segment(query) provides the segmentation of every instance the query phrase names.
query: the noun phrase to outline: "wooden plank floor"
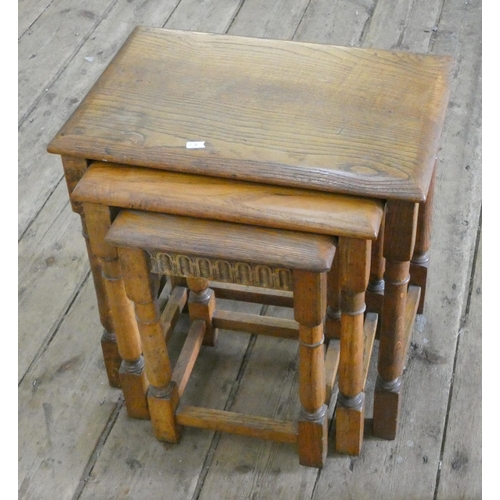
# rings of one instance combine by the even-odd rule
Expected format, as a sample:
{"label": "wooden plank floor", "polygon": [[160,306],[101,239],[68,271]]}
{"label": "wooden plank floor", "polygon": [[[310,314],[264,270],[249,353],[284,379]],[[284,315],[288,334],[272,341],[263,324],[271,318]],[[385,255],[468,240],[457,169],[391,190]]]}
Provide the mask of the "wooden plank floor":
{"label": "wooden plank floor", "polygon": [[[481,499],[481,14],[481,0],[130,0],[126,3],[119,0],[19,0],[19,445],[18,486],[20,499],[271,499],[275,500],[344,498],[365,499]],[[404,380],[405,389],[399,435],[394,442],[371,438],[369,424],[362,454],[354,458],[329,453],[327,464],[321,471],[300,466],[293,446],[187,428],[179,446],[162,445],[154,439],[149,422],[128,419],[120,392],[108,387],[100,352],[101,328],[78,217],[70,211],[59,158],[45,153],[46,145],[82,99],[133,28],[139,24],[180,29],[452,55],[457,63],[439,159],[430,275],[425,314],[418,317]],[[185,395],[194,402],[219,409],[250,412],[267,417],[290,418],[297,413],[297,346],[291,341],[224,332],[216,349],[204,348]],[[225,306],[240,311],[287,315],[286,310],[229,302]],[[188,324],[182,319],[173,338],[172,352],[178,352],[180,339]],[[373,390],[375,373],[372,365],[367,390]],[[368,417],[373,400],[368,394]]]}

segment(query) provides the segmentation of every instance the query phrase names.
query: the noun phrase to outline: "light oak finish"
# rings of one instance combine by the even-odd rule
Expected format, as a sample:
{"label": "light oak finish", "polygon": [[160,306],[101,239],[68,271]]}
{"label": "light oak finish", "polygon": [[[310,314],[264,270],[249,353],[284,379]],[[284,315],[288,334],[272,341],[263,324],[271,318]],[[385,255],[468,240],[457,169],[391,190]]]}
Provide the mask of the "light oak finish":
{"label": "light oak finish", "polygon": [[383,217],[380,227],[378,237],[372,244],[370,272],[370,277],[367,291],[374,293],[383,293],[384,287],[384,283],[383,279],[385,268],[385,259],[383,255],[384,229],[385,219]]}
{"label": "light oak finish", "polygon": [[124,165],[97,162],[91,164],[72,193],[73,202],[88,201],[117,207],[242,223],[264,227],[271,227],[318,234],[355,236],[366,239],[377,238],[383,206],[379,201],[348,196],[327,194],[309,189],[297,189],[203,176],[161,171],[143,168],[135,168]]}
{"label": "light oak finish", "polygon": [[[387,439],[395,439],[399,417],[401,395],[401,377],[403,370],[405,347],[404,343],[405,331],[405,324],[404,319],[407,309],[407,291],[409,279],[410,261],[415,244],[416,224],[418,213],[418,204],[395,201],[388,201],[386,208],[386,223],[384,239],[384,255],[386,259],[385,278],[385,286],[379,351],[377,387],[375,393],[373,431],[374,435]],[[405,221],[405,231],[395,232],[396,220]],[[392,401],[389,407],[388,398]]]}
{"label": "light oak finish", "polygon": [[[141,336],[144,353],[150,353],[154,352],[165,353],[167,349],[159,312],[152,289],[152,282],[146,255],[142,252],[132,248],[118,248],[122,268],[126,285],[126,291],[129,298],[135,305],[135,315]],[[169,363],[160,357],[155,357],[146,361],[146,372],[150,384],[159,389],[165,388],[171,380],[171,368]]]}
{"label": "light oak finish", "polygon": [[[277,186],[267,186],[221,179],[126,167],[96,162],[92,165],[80,181],[72,196],[75,202],[84,201],[105,202],[114,206],[205,217],[266,226],[320,233],[357,236],[370,239],[376,236],[383,210],[380,202],[323,193],[307,190],[289,189]],[[293,304],[291,295],[279,299],[276,291],[262,292],[242,293],[244,289],[232,288],[217,290],[217,296],[243,300],[289,306]],[[328,308],[326,336],[340,338],[340,312],[339,308],[340,292],[339,288],[335,320],[331,322],[332,306]],[[336,287],[329,285],[329,295]],[[166,191],[170,196],[163,196]]]}
{"label": "light oak finish", "polygon": [[[141,342],[132,305],[127,297],[122,276],[122,272],[116,248],[106,242],[104,238],[111,225],[111,213],[109,207],[85,202],[83,206],[83,212],[92,252],[99,261],[103,286],[116,335],[116,339],[119,355],[122,360],[119,372],[120,384],[124,393],[129,415],[136,418],[149,418],[148,406],[146,402],[146,391],[147,385],[143,359]],[[117,357],[107,357],[105,349],[105,361],[111,360],[110,364],[114,367]]]}
{"label": "light oak finish", "polygon": [[166,305],[161,315],[160,319],[166,342],[168,340],[173,330],[180,315],[181,314],[188,299],[187,287],[176,286],[172,291],[169,297]]}
{"label": "light oak finish", "polygon": [[65,175],[65,179],[73,211],[82,214],[81,204],[74,202],[71,198],[72,193],[85,172],[88,169],[90,162],[81,158],[62,155],[61,158]]}
{"label": "light oak finish", "polygon": [[217,297],[223,299],[230,299],[240,301],[271,305],[285,307],[293,308],[293,296],[292,292],[288,291],[269,289],[264,289],[257,287],[253,287],[241,285],[211,282],[210,286],[215,292]]}
{"label": "light oak finish", "polygon": [[[48,147],[51,152],[158,169],[247,180],[262,184],[275,184],[400,201],[404,203],[426,201],[448,99],[448,81],[452,67],[451,58],[297,43],[228,37],[137,27],[84,101]],[[234,75],[234,64],[230,55],[236,46],[240,56],[236,65],[244,68],[233,81],[228,79],[228,65],[218,63],[215,70],[210,64],[226,54]],[[166,82],[157,71],[159,61],[168,61],[168,67],[183,69],[183,77]],[[291,78],[296,67],[308,68],[314,77],[304,93],[303,80]],[[391,221],[391,233],[413,231],[409,217]],[[196,72],[203,70],[206,77],[202,92],[194,86]],[[203,148],[191,148],[189,134],[198,134]],[[294,118],[292,131],[283,117],[291,111]],[[242,94],[251,105],[239,109]],[[142,57],[145,46],[152,46],[147,57]],[[375,299],[374,310],[380,311],[379,297]],[[134,78],[139,74],[148,74],[149,79]],[[229,80],[231,89],[221,91]],[[102,114],[106,115],[106,124],[100,122]],[[185,116],[185,121],[178,121],[176,116]]]}
{"label": "light oak finish", "polygon": [[378,315],[371,313],[367,313],[365,319],[363,331],[364,333],[364,344],[363,367],[363,390],[365,390],[368,374],[370,361],[375,339],[378,321]]}
{"label": "light oak finish", "polygon": [[[362,364],[361,369],[357,372],[359,384],[361,391],[355,396],[350,398],[345,396],[342,392],[339,395],[336,413],[336,450],[341,453],[346,453],[352,455],[356,455],[360,454],[363,442],[365,418],[365,388],[368,375],[370,361],[376,333],[378,320],[378,315],[371,313],[367,313],[363,329],[363,343]],[[342,348],[342,342],[341,340],[340,352]]]}
{"label": "light oak finish", "polygon": [[[50,85],[36,90],[42,96],[19,129],[20,305],[19,314],[20,402],[19,496],[23,499],[66,496],[84,499],[127,497],[141,498],[146,490],[153,499],[167,496],[173,500],[199,495],[200,500],[259,496],[281,500],[301,500],[305,497],[329,498],[333,496],[361,498],[369,492],[379,498],[432,498],[438,488],[437,499],[481,497],[480,349],[470,341],[481,336],[480,299],[466,305],[481,203],[480,135],[481,131],[481,3],[475,2],[428,0],[377,1],[324,0],[268,2],[240,0],[112,2],[104,17],[98,14],[91,37],[81,32],[82,3],[59,0],[58,9],[75,7],[77,15],[51,16],[47,10],[41,31],[50,44],[67,43],[68,38],[52,38],[63,18],[69,37],[86,42],[71,49],[74,56],[56,68],[47,64],[34,70],[50,73]],[[252,36],[295,39],[338,44],[456,55],[459,65],[453,76],[454,88],[439,160],[431,260],[424,318],[417,322],[406,379],[399,434],[396,441],[366,440],[361,461],[332,455],[319,476],[316,470],[299,466],[290,447],[226,434],[210,449],[213,433],[194,431],[184,436],[181,444],[168,451],[156,443],[147,422],[129,420],[120,404],[120,391],[108,388],[98,343],[101,330],[85,249],[75,216],[70,211],[59,158],[44,153],[47,143],[89,89],[126,36],[137,23],[161,25],[168,19],[167,28],[222,32],[231,24],[230,33]],[[242,395],[247,387],[263,387],[257,370],[246,370],[235,400],[241,411],[262,401],[256,391]],[[223,360],[216,363],[220,382],[207,407],[223,408],[230,388],[236,376]],[[271,417],[278,401],[280,408],[294,406],[294,390],[288,398],[286,388],[265,401],[264,414]],[[32,0],[21,0],[30,14],[25,37],[43,21]],[[260,351],[249,355],[249,367],[262,365]],[[232,335],[223,346],[230,348],[247,336]],[[199,365],[203,377],[214,377],[212,366]],[[257,345],[273,343],[283,345],[281,340],[258,337]],[[30,51],[18,64],[31,68]],[[254,306],[228,303],[248,312]],[[51,255],[57,259],[51,267],[44,264]],[[441,362],[433,362],[431,354],[440,355]],[[83,56],[95,55],[91,64]],[[474,297],[479,283],[470,288]],[[70,366],[61,377],[60,368]]]}
{"label": "light oak finish", "polygon": [[415,323],[415,319],[421,299],[421,289],[418,287],[413,285],[409,285],[408,289],[406,310],[404,319],[403,354],[404,365],[405,367],[408,359],[408,352],[411,342],[413,327]]}
{"label": "light oak finish", "polygon": [[336,413],[336,450],[341,453],[356,455],[360,454],[363,440],[365,408],[365,400],[364,387],[366,378],[364,321],[365,303],[365,292],[369,278],[371,247],[371,242],[341,237],[339,241],[339,277],[341,293],[340,346],[339,375],[339,394]]}
{"label": "light oak finish", "polygon": [[[176,408],[186,385],[202,342],[214,345],[217,322],[215,296],[206,277],[193,277],[191,260],[179,261],[179,267],[172,268],[171,262],[150,262],[149,254],[156,255],[159,251],[173,253],[179,247],[179,238],[193,248],[182,247],[183,252],[205,263],[203,268],[210,268],[214,257],[227,261],[239,258],[242,265],[256,261],[258,256],[263,267],[276,262],[282,254],[285,266],[292,264],[295,323],[280,321],[261,321],[248,329],[265,333],[276,324],[281,325],[271,333],[279,336],[281,327],[285,326],[285,337],[296,336],[298,329],[299,349],[299,393],[301,409],[296,435],[300,463],[312,467],[323,467],[327,454],[328,420],[326,399],[328,390],[331,397],[332,372],[336,371],[335,355],[330,354],[328,380],[325,373],[324,324],[326,308],[327,272],[331,266],[336,244],[336,238],[310,234],[302,239],[302,234],[283,230],[262,230],[251,226],[144,212],[122,210],[117,216],[106,237],[106,242],[117,247],[122,263],[128,296],[134,302],[143,344],[147,375],[151,385],[147,396],[156,438],[173,443],[179,440],[181,419],[176,418]],[[188,304],[192,326],[172,375],[166,346],[152,292],[151,270],[152,274],[187,275],[187,284],[190,290]],[[229,430],[250,435],[269,434],[269,426],[260,418],[233,417],[203,408],[202,417],[187,419],[184,411],[184,422],[196,421],[196,426]],[[341,284],[347,291],[361,280],[353,275],[350,279],[347,273],[358,270],[356,264],[351,264],[352,257],[348,256],[341,275]],[[249,316],[224,320],[222,314],[222,326],[235,326],[240,329],[250,322]],[[354,372],[363,371],[363,352],[361,358],[348,356]],[[369,241],[353,239],[351,245],[353,251],[361,247],[369,250]],[[208,248],[197,249],[200,239],[206,239]],[[235,277],[227,273],[223,278],[231,283]],[[216,237],[212,240],[207,238],[208,233]],[[344,360],[344,372],[349,371]],[[317,247],[316,253],[310,251]]]}
{"label": "light oak finish", "polygon": [[190,290],[188,302],[188,309],[191,320],[202,320],[205,324],[205,332],[203,342],[204,345],[213,346],[215,345],[218,333],[217,329],[213,324],[212,320],[216,307],[215,293],[209,287],[209,282],[207,279],[193,278],[187,278],[187,285]]}
{"label": "light oak finish", "polygon": [[337,376],[340,354],[340,341],[336,339],[331,339],[328,343],[325,356],[325,378],[326,382],[325,403],[329,406],[332,397]]}
{"label": "light oak finish", "polygon": [[94,254],[91,247],[90,240],[86,227],[85,219],[82,212],[81,218],[82,228],[82,235],[84,236],[87,250],[88,260],[91,270],[97,302],[101,324],[103,325],[103,332],[101,338],[101,347],[109,385],[117,388],[121,387],[119,372],[122,360],[118,350],[118,347],[108,300],[106,293],[106,289],[99,260]]}
{"label": "light oak finish", "polygon": [[121,387],[119,372],[122,361],[119,353],[111,314],[99,260],[93,253],[83,212],[82,203],[71,201],[71,194],[77,185],[85,171],[87,170],[89,163],[85,159],[62,156],[62,160],[65,176],[66,183],[73,211],[81,215],[82,233],[86,242],[88,258],[93,278],[101,323],[104,329],[101,339],[101,346],[109,384],[113,387]]}
{"label": "light oak finish", "polygon": [[[177,216],[134,211],[122,211],[105,238],[109,243],[116,246],[132,246],[149,250],[154,250],[153,254],[160,252],[172,254],[183,254],[194,257],[189,261],[195,262],[197,256],[215,260],[219,259],[230,262],[243,262],[256,265],[260,264],[281,269],[298,269],[305,268],[317,272],[326,271],[331,265],[335,249],[335,238],[327,236],[275,230],[241,225],[234,225],[218,221],[210,221]],[[186,263],[186,271],[180,266],[180,276],[209,278],[207,276],[196,276],[197,272]],[[227,232],[229,226],[232,232]]]}
{"label": "light oak finish", "polygon": [[327,416],[325,375],[324,322],[326,310],[326,272],[320,273],[299,270],[294,272],[294,316],[299,325],[299,393],[301,405],[301,410],[298,423],[298,436],[299,458],[301,464],[316,467],[322,467],[326,459],[328,431],[327,426],[328,420]]}
{"label": "light oak finish", "polygon": [[246,435],[286,443],[295,443],[297,440],[297,430],[295,425],[291,422],[280,421],[268,418],[218,410],[188,406],[180,406],[176,412],[176,418],[180,425],[188,426]]}
{"label": "light oak finish", "polygon": [[298,339],[299,335],[299,326],[297,322],[293,320],[263,316],[258,316],[249,314],[229,312],[222,310],[215,310],[212,320],[213,325],[218,328],[233,331],[243,331],[254,334],[260,334],[279,337],[281,338]]}
{"label": "light oak finish", "polygon": [[[401,375],[393,379],[384,380],[379,371],[379,375],[376,382],[373,416],[373,435],[386,439],[394,439],[396,434],[400,419],[400,410],[402,402],[402,382]],[[400,342],[397,346],[398,351],[398,356],[405,362],[411,340],[411,336],[420,298],[420,288],[411,286],[408,293],[404,315],[401,319],[403,327]],[[380,366],[380,356],[379,358],[379,368]]]}
{"label": "light oak finish", "polygon": [[425,202],[420,203],[419,208],[417,224],[417,230],[414,250],[410,266],[410,283],[420,287],[421,289],[421,296],[418,311],[419,315],[424,312],[425,295],[428,271],[430,258],[429,253],[431,242],[432,219],[434,198],[437,164],[436,162],[427,197]]}
{"label": "light oak finish", "polygon": [[327,313],[325,323],[325,335],[331,339],[333,338],[340,339],[341,298],[340,279],[339,273],[340,271],[339,264],[339,259],[335,259],[330,270],[327,275]]}
{"label": "light oak finish", "polygon": [[177,442],[180,437],[180,429],[175,422],[174,413],[179,399],[178,388],[172,378],[172,369],[168,355],[165,337],[160,319],[160,315],[153,291],[152,275],[150,274],[147,256],[141,249],[118,247],[118,251],[126,285],[126,292],[135,307],[135,315],[141,338],[145,362],[145,370],[149,384],[147,399],[150,414],[155,435],[158,439],[170,442]]}
{"label": "light oak finish", "polygon": [[[127,167],[118,165],[97,162],[91,165],[72,194],[74,202],[89,201],[127,208],[137,208],[164,213],[175,213],[213,219],[220,219],[257,225],[319,233],[355,236],[372,240],[377,234],[383,210],[382,202],[322,193],[316,191],[292,189],[276,186],[268,186],[222,179]],[[255,292],[242,294],[243,289],[230,287],[227,293],[222,289],[217,296],[287,306],[292,305],[291,298],[278,299],[278,292]],[[340,321],[330,322],[331,310],[330,306],[326,332],[329,338],[339,335]],[[337,303],[336,309],[337,313],[336,320],[341,320]],[[335,332],[330,332],[330,328],[337,328]],[[329,286],[330,293],[335,287]]]}
{"label": "light oak finish", "polygon": [[[206,175],[235,178],[253,181],[375,197],[425,201],[448,100],[448,82],[452,65],[450,58],[296,42],[270,40],[138,27],[133,32],[83,102],[48,146],[51,153]],[[187,141],[204,141],[204,149],[186,149]]]}
{"label": "light oak finish", "polygon": [[186,339],[172,374],[172,379],[175,383],[178,389],[179,398],[181,397],[188,382],[202,343],[206,328],[205,322],[201,320],[194,320],[192,323],[187,335]]}
{"label": "light oak finish", "polygon": [[179,397],[175,383],[171,381],[164,389],[160,390],[150,386],[148,393],[148,403],[151,415],[151,420],[155,436],[158,440],[176,444],[180,440],[181,429],[175,418],[175,411],[179,402]]}

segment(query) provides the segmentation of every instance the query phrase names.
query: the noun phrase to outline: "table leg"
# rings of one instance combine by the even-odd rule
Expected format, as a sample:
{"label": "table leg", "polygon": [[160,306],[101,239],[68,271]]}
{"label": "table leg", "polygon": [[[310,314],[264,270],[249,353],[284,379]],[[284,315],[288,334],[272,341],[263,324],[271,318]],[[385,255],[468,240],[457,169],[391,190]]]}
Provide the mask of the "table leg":
{"label": "table leg", "polygon": [[359,456],[363,440],[365,407],[364,376],[363,362],[364,356],[364,331],[365,293],[369,276],[371,241],[346,238],[339,238],[338,251],[339,249],[341,294],[341,328],[339,374],[339,394],[336,413],[336,452]]}
{"label": "table leg", "polygon": [[[383,253],[383,249],[385,222],[385,216],[381,222],[378,237],[375,241],[372,242],[370,273],[369,281],[366,292],[366,307],[368,312],[372,312],[380,315],[382,311],[385,284],[384,279],[385,266],[386,262]],[[380,329],[380,321],[378,324],[378,332]]]}
{"label": "table leg", "polygon": [[327,309],[325,323],[325,337],[328,339],[340,339],[340,327],[341,313],[340,306],[341,296],[339,274],[339,256],[336,254],[330,270],[327,274]]}
{"label": "table leg", "polygon": [[417,312],[423,314],[427,278],[429,261],[430,240],[432,221],[433,203],[435,187],[436,165],[435,165],[426,201],[420,204],[419,209],[415,247],[412,258],[410,268],[410,284],[418,286],[421,288],[420,300]]}
{"label": "table leg", "polygon": [[86,241],[87,252],[95,289],[100,319],[102,325],[104,330],[101,339],[101,347],[109,385],[117,388],[121,387],[119,372],[122,360],[119,354],[111,315],[102,276],[102,272],[97,258],[92,251],[89,240],[87,228],[81,204],[71,201],[71,194],[84,173],[88,169],[89,162],[85,159],[61,156],[67,186],[73,211],[81,215],[82,231],[83,235]]}
{"label": "table leg", "polygon": [[293,276],[294,286],[294,316],[299,325],[299,392],[301,407],[298,425],[298,444],[300,465],[322,468],[326,460],[328,431],[327,426],[327,407],[325,403],[326,393],[324,357],[324,329],[323,325],[326,309],[326,273],[315,273],[303,271],[294,271]]}
{"label": "table leg", "polygon": [[108,382],[113,387],[120,388],[121,384],[119,376],[119,371],[122,360],[119,354],[110,311],[100,264],[98,259],[92,251],[86,225],[85,219],[82,212],[81,216],[82,228],[82,233],[85,238],[89,262],[92,274],[98,307],[100,320],[103,327],[103,333],[101,337],[101,345]]}
{"label": "table leg", "polygon": [[145,376],[141,342],[133,307],[126,294],[121,268],[116,248],[105,241],[105,237],[111,225],[111,215],[109,207],[91,203],[84,203],[83,209],[92,253],[97,257],[101,271],[101,279],[115,330],[118,349],[122,361],[119,373],[120,381],[124,396],[128,414],[134,418],[149,419],[149,412],[146,399],[147,381]]}
{"label": "table leg", "polygon": [[405,331],[405,323],[407,291],[409,279],[410,261],[414,248],[418,211],[418,204],[400,201],[388,201],[386,208],[386,220],[384,244],[384,255],[386,259],[384,300],[381,321],[378,367],[378,375],[375,392],[373,422],[373,432],[375,436],[387,439],[394,439],[396,435],[401,399],[401,376],[403,371],[404,357],[406,350],[406,342],[409,338],[409,332]]}
{"label": "table leg", "polygon": [[189,289],[188,309],[191,320],[199,319],[204,321],[206,326],[205,334],[203,340],[203,345],[210,346],[215,346],[218,333],[218,329],[213,327],[212,319],[216,306],[216,300],[214,291],[209,288],[209,280],[201,278],[187,278],[187,285]]}
{"label": "table leg", "polygon": [[160,314],[153,288],[152,277],[147,254],[143,250],[134,248],[118,248],[120,262],[124,274],[127,296],[135,303],[135,311],[143,348],[147,378],[150,384],[147,397],[153,427],[157,440],[175,443],[180,440],[180,427],[176,422],[175,413],[179,400],[178,387],[172,379],[172,372],[164,333],[160,318]]}

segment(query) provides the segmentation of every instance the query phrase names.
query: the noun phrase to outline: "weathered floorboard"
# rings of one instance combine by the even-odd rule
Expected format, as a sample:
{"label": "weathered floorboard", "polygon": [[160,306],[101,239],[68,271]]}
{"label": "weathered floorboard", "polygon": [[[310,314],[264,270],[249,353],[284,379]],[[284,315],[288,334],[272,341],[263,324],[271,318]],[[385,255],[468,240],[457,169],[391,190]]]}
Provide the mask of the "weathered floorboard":
{"label": "weathered floorboard", "polygon": [[[202,484],[206,457],[212,453],[213,432],[189,428],[185,429],[180,444],[173,446],[158,443],[153,436],[150,423],[132,422],[124,416],[122,412],[92,472],[92,477],[87,482],[81,498],[98,498],[113,495],[131,496],[143,494],[145,487],[153,499],[159,496],[168,496],[173,499],[195,498]],[[206,349],[201,353],[192,375],[193,379],[188,385],[184,396],[188,402],[191,393],[193,399],[192,404],[208,407],[224,408],[227,398],[232,396],[231,382],[236,379],[237,371],[248,342],[248,335],[230,333],[225,340],[223,334],[218,341],[218,346],[224,342],[221,360],[214,370],[216,352]],[[204,16],[202,11],[198,11],[195,16],[199,21],[191,20],[191,29],[198,31],[208,31],[208,27],[218,23],[214,16]],[[259,310],[259,306],[245,304],[243,308],[244,312],[254,312]],[[225,20],[219,23],[230,25],[226,17],[227,12],[219,9],[216,14]],[[132,433],[125,443],[122,438],[124,432],[128,432],[128,425],[133,425]],[[212,381],[216,386],[216,390],[206,390],[206,384]],[[214,8],[210,2],[203,2],[198,8]],[[172,20],[167,23],[167,27],[177,29],[173,15]],[[123,477],[130,477],[132,473],[131,479],[124,485]],[[182,17],[178,13],[177,22],[182,23]],[[110,473],[117,481],[110,480]],[[190,9],[186,14],[193,14]]]}
{"label": "weathered floorboard", "polygon": [[307,6],[309,0],[275,0],[272,2],[265,0],[245,0],[235,19],[227,32],[232,35],[258,37],[256,38],[290,39],[292,38]]}
{"label": "weathered floorboard", "polygon": [[[78,216],[72,213],[68,203],[68,196],[60,158],[45,151],[47,143],[107,65],[114,54],[136,23],[152,24],[165,22],[175,6],[175,0],[164,2],[143,1],[131,7],[120,1],[80,50],[95,57],[91,64],[82,57],[74,58],[20,129],[19,182],[19,218],[20,230],[24,233],[19,245],[19,307],[26,312],[20,318],[20,333],[19,378],[23,376],[29,364],[44,343],[52,334],[64,312],[75,296],[88,269],[87,254]],[[55,113],[53,104],[54,100],[60,103]],[[47,293],[48,290],[57,290],[57,294]]]}
{"label": "weathered floorboard", "polygon": [[[453,0],[444,8],[432,51],[441,54],[451,54],[458,58],[460,78],[455,76],[451,100],[455,103],[448,111],[439,164],[428,288],[425,314],[417,319],[410,358],[404,378],[403,404],[398,438],[391,442],[366,438],[362,455],[343,469],[341,476],[335,476],[339,484],[338,494],[347,496],[347,491],[356,498],[433,498],[438,473],[450,383],[457,335],[470,273],[468,269],[475,242],[475,231],[478,223],[481,191],[479,187],[480,169],[479,152],[461,136],[456,134],[456,130],[464,130],[473,146],[478,129],[478,108],[473,103],[478,91],[479,79],[475,61],[479,48],[479,39],[466,34],[470,26],[477,26],[480,10],[477,5],[469,6]],[[332,473],[336,462],[330,461],[321,476],[316,491],[316,498],[323,498],[332,486]],[[358,480],[347,481],[354,471]],[[460,108],[471,106],[466,116]],[[375,34],[370,34],[371,40],[375,40]],[[440,39],[441,29],[445,40]],[[450,267],[450,261],[458,264]]]}
{"label": "weathered floorboard", "polygon": [[[461,498],[470,500],[482,498],[482,459],[481,455],[482,391],[480,382],[481,378],[482,324],[481,306],[482,302],[482,268],[481,263],[482,247],[480,243],[477,253],[477,258],[471,292],[470,314],[466,317],[464,326],[460,332],[455,372],[454,376],[452,394],[446,431],[437,500],[446,500],[452,498]],[[466,424],[466,432],[463,431]]]}
{"label": "weathered floorboard", "polygon": [[225,33],[233,20],[235,15],[245,0],[204,0],[201,2],[198,0],[183,0],[174,11],[172,15],[168,20],[164,27],[178,30],[197,31],[203,30],[204,32],[217,33]]}
{"label": "weathered floorboard", "polygon": [[370,21],[369,27],[366,31],[363,43],[363,47],[383,48],[389,50],[400,50],[418,53],[428,53],[431,39],[437,29],[444,0],[377,0],[376,8],[373,12]]}
{"label": "weathered floorboard", "polygon": [[[78,12],[88,8],[73,2],[74,12],[56,16],[70,1],[19,0],[20,77],[32,79],[19,87],[22,92],[31,89],[33,101],[20,100],[22,122],[19,132],[19,228],[21,237],[19,257],[19,363],[21,383],[19,391],[19,498],[208,498],[299,498],[434,498],[477,498],[480,485],[480,431],[468,404],[480,382],[479,356],[480,298],[474,284],[470,309],[460,339],[453,373],[457,337],[466,303],[480,209],[481,45],[481,3],[477,0],[356,0],[317,0],[273,3],[247,0],[137,0],[130,2],[104,2],[96,8],[102,13],[111,5],[106,18],[82,19],[88,30],[82,30]],[[431,263],[425,314],[417,320],[406,374],[400,434],[394,443],[371,439],[368,424],[363,451],[357,459],[330,454],[322,473],[300,467],[293,445],[268,443],[246,437],[215,434],[205,430],[187,429],[179,446],[161,444],[154,439],[150,422],[129,419],[123,407],[114,423],[120,392],[107,387],[99,346],[100,326],[90,279],[81,287],[89,271],[77,217],[70,212],[59,159],[45,152],[46,143],[68,117],[136,24],[219,32],[281,38],[291,38],[306,41],[387,48],[454,55],[458,61],[438,169]],[[273,343],[277,340],[259,338],[238,377],[229,368],[243,359],[233,341],[244,334],[230,334],[222,349],[229,359],[211,353],[205,365],[198,364],[186,394],[199,395],[214,366],[223,377],[220,398],[235,398],[232,410],[249,411],[244,405],[261,405],[252,385],[261,357],[261,340]],[[287,365],[289,400],[284,393],[276,411],[292,411],[296,390],[292,367]],[[367,417],[371,415],[374,369],[373,361],[367,384]],[[210,404],[210,398],[191,404]],[[62,18],[65,25],[53,31]],[[38,57],[50,64],[39,66]]]}
{"label": "weathered floorboard", "polygon": [[360,0],[356,2],[349,0],[336,0],[332,1],[316,0],[311,0],[300,23],[294,38],[299,41],[306,42],[326,43],[343,46],[358,46],[366,26],[370,19],[376,0]]}
{"label": "weathered floorboard", "polygon": [[420,0],[413,3],[410,16],[399,39],[398,49],[408,51],[410,50],[417,53],[426,53],[429,49],[429,43],[434,35],[438,25],[444,1],[445,0]]}
{"label": "weathered floorboard", "polygon": [[[318,473],[317,469],[299,466],[297,447],[293,445],[266,441],[249,437],[221,434],[217,447],[207,466],[208,470],[201,492],[200,500],[223,499],[267,498],[294,499],[300,500],[310,497]],[[233,405],[228,410],[284,420],[297,420],[300,408],[298,385],[298,341],[259,336],[253,347],[251,356],[242,378]],[[269,315],[289,318],[293,318],[292,309],[282,309],[271,307],[268,311]]]}
{"label": "weathered floorboard", "polygon": [[18,38],[20,38],[37,19],[43,12],[54,0],[18,0]]}
{"label": "weathered floorboard", "polygon": [[[37,105],[20,126],[18,187],[19,203],[19,236],[23,233],[42,208],[47,198],[51,197],[56,185],[64,178],[60,157],[46,153],[47,144],[85,96],[132,30],[137,24],[156,26],[162,26],[171,14],[179,0],[165,0],[161,2],[143,0],[135,3],[123,2],[116,3],[92,34],[79,49],[76,55],[68,62],[63,72],[55,82],[47,87],[47,93],[40,87],[41,96]],[[30,75],[37,68],[31,68],[28,62],[21,59],[20,53],[20,70]],[[60,199],[59,212],[67,200],[67,193]]]}
{"label": "weathered floorboard", "polygon": [[[175,445],[161,443],[155,439],[150,421],[140,421],[129,419],[123,409],[95,464],[82,492],[81,499],[114,498],[147,498],[146,491],[150,498],[168,498],[172,500],[182,500],[193,497],[215,432],[184,427],[180,442]],[[232,397],[238,373],[250,340],[249,335],[241,333],[228,333],[220,331],[216,347],[202,347],[182,399],[182,403],[218,409],[224,409],[228,399]],[[183,315],[169,343],[169,351],[174,362],[182,346],[189,322]],[[260,306],[241,303],[224,303],[220,300],[220,305],[235,311],[258,313]]]}
{"label": "weathered floorboard", "polygon": [[[200,500],[248,498],[270,498],[303,499],[311,496],[317,476],[317,470],[300,466],[296,447],[278,443],[273,443],[251,438],[223,434],[213,455],[210,459],[210,467],[202,485]],[[234,404],[230,410],[289,420],[298,418],[299,407],[297,369],[297,343],[288,340],[258,337]],[[288,17],[288,25],[274,24],[281,7],[281,1],[271,10],[262,9],[264,2],[245,2],[230,30],[231,34],[290,39],[296,31]],[[306,2],[295,2],[296,7],[290,9],[287,15],[294,17],[297,27],[301,17],[296,16],[296,8],[307,8]],[[282,310],[285,317],[293,318],[291,310]],[[260,8],[255,11],[250,11],[251,4]],[[269,307],[269,314],[278,309]]]}
{"label": "weathered floorboard", "polygon": [[[81,227],[78,216],[70,210],[68,200],[64,211],[53,215],[51,200],[46,205],[47,209],[36,221],[19,244],[18,263],[19,270],[18,283],[18,307],[21,312],[18,324],[18,372],[19,380],[23,377],[40,350],[52,336],[68,307],[74,299],[84,279],[90,271],[86,253],[84,239],[81,234]],[[60,194],[67,196],[65,185],[61,185],[59,189],[64,192]],[[102,332],[100,325],[95,332]]]}
{"label": "weathered floorboard", "polygon": [[62,500],[72,498],[89,459],[119,401],[121,392],[108,386],[100,346],[100,328],[92,281],[88,279],[53,340],[24,379],[19,388],[19,463],[18,467],[19,483],[19,499]]}
{"label": "weathered floorboard", "polygon": [[19,118],[22,122],[39,97],[78,51],[100,22],[103,16],[116,0],[87,0],[83,6],[80,0],[64,0],[53,2],[43,11],[38,19],[20,40],[18,50],[18,57],[21,62],[18,73],[18,104]]}

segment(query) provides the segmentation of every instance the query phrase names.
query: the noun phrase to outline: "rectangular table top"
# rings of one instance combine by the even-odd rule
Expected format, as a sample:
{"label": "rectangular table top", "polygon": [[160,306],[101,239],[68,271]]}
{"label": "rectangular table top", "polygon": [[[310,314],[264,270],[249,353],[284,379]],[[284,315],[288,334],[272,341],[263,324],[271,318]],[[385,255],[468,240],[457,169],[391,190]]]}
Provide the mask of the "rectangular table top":
{"label": "rectangular table top", "polygon": [[72,201],[94,203],[117,207],[188,216],[196,218],[219,220],[236,223],[296,231],[373,240],[377,238],[384,211],[384,203],[379,200],[272,185],[212,177],[171,172],[139,167],[123,166],[111,163],[95,162],[86,171],[71,194]]}
{"label": "rectangular table top", "polygon": [[437,152],[448,100],[452,61],[449,57],[334,46],[138,27],[133,32],[86,97],[48,146],[50,153],[168,170],[386,199],[425,200]]}

